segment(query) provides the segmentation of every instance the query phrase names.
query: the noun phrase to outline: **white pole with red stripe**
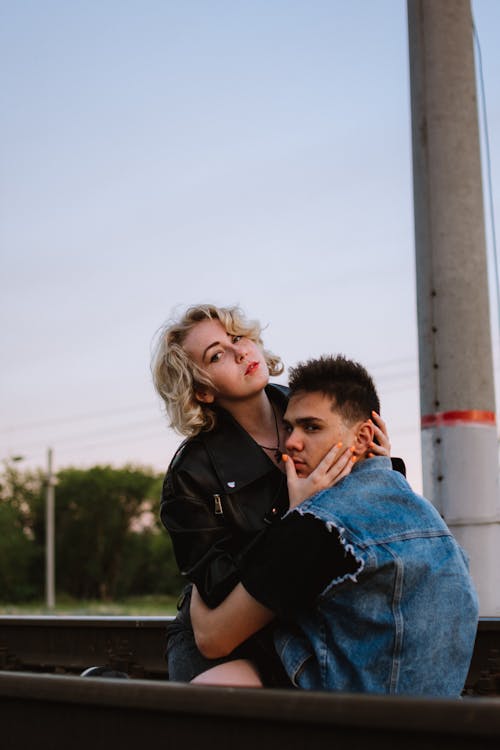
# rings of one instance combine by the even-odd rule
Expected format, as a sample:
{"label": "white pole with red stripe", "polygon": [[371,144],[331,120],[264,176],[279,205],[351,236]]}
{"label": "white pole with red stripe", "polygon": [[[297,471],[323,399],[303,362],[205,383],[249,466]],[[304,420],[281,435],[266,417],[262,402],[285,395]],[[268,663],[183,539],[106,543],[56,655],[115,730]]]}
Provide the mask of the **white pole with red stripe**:
{"label": "white pole with red stripe", "polygon": [[435,504],[470,557],[472,574],[479,594],[481,614],[488,615],[500,614],[500,509],[498,475],[498,441],[496,423],[483,204],[473,46],[473,33],[470,0],[408,0],[413,146],[414,197],[424,494]]}

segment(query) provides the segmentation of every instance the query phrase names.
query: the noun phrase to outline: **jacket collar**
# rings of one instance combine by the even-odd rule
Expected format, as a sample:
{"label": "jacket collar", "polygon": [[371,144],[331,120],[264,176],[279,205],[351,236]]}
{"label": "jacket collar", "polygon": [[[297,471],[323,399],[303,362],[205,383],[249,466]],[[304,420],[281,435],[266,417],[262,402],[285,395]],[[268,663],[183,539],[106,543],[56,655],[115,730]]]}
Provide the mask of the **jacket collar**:
{"label": "jacket collar", "polygon": [[[209,454],[219,480],[226,494],[230,494],[239,490],[244,486],[256,480],[274,470],[278,470],[276,466],[252,438],[226,410],[221,409],[217,410],[217,424],[213,430],[199,434],[198,438],[202,440]],[[266,389],[267,396],[278,406],[281,412],[286,408],[288,387],[269,383]]]}
{"label": "jacket collar", "polygon": [[380,470],[381,468],[386,469],[392,469],[391,458],[384,456],[375,456],[375,457],[362,460],[363,461],[356,462],[352,468],[351,473],[366,473]]}

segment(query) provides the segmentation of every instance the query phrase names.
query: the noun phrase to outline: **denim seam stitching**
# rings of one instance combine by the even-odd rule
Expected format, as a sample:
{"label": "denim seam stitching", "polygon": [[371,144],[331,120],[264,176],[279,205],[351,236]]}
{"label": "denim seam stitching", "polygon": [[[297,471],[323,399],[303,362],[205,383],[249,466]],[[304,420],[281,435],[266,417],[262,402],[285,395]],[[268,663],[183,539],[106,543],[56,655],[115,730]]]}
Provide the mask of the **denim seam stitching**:
{"label": "denim seam stitching", "polygon": [[397,692],[400,670],[400,665],[404,632],[404,621],[401,609],[401,605],[404,575],[404,565],[400,557],[389,547],[385,545],[379,545],[385,549],[395,562],[396,574],[393,593],[392,608],[395,630],[394,646],[391,666],[390,683],[390,693],[393,694]]}

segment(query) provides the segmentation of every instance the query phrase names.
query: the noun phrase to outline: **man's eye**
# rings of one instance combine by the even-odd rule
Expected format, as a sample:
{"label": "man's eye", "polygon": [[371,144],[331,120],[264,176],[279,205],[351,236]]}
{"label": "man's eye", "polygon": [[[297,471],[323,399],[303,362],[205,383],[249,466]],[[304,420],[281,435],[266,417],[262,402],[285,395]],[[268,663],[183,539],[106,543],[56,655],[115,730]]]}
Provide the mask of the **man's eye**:
{"label": "man's eye", "polygon": [[320,428],[316,425],[306,425],[304,429],[305,429],[306,432],[314,432],[318,430]]}

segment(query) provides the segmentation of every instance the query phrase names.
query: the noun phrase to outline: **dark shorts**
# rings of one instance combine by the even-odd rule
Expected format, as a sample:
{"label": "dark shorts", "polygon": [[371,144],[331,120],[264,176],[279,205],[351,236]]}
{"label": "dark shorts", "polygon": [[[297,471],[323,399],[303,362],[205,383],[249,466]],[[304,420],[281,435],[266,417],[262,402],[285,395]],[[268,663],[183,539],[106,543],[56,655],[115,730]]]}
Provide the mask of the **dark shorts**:
{"label": "dark shorts", "polygon": [[198,675],[218,665],[239,659],[247,659],[253,662],[259,672],[264,686],[271,687],[287,688],[292,687],[291,683],[274,648],[273,640],[272,625],[266,627],[239,646],[228,656],[218,659],[206,659],[197,648],[191,624],[189,611],[190,603],[191,586],[187,586],[179,600],[177,617],[167,627],[167,648],[166,655],[168,666],[169,680],[179,682],[189,682]]}

